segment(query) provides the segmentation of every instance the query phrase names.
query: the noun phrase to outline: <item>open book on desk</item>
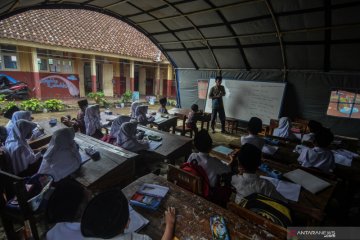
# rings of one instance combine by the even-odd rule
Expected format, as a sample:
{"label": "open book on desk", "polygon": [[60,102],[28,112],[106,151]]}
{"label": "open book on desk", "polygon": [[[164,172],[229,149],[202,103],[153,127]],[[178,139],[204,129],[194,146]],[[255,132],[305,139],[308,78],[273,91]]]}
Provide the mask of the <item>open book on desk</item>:
{"label": "open book on desk", "polygon": [[301,185],[293,183],[286,181],[280,180],[275,178],[263,176],[261,176],[259,177],[269,181],[273,184],[278,192],[285,198],[292,201],[298,202],[299,197],[301,189]]}
{"label": "open book on desk", "polygon": [[137,212],[129,205],[129,213],[130,223],[128,227],[124,231],[124,233],[138,232],[139,231],[150,222],[150,221]]}
{"label": "open book on desk", "polygon": [[314,194],[330,186],[331,186],[331,184],[301,169],[297,169],[284,174],[283,175],[283,176],[292,181],[299,184],[307,190]]}

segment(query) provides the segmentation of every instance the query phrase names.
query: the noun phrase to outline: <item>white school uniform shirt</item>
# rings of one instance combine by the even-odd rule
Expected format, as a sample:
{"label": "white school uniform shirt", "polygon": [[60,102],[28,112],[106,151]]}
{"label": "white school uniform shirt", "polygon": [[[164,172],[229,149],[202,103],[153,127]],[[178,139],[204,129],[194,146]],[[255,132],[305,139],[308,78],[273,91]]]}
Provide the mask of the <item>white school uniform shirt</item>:
{"label": "white school uniform shirt", "polygon": [[[121,234],[113,238],[108,239],[110,240],[151,240],[151,238],[149,236],[141,234],[135,233],[134,232],[132,233]],[[99,240],[103,238],[85,238],[83,239],[90,240]]]}
{"label": "white school uniform shirt", "polygon": [[298,159],[299,163],[304,167],[314,167],[320,169],[321,171],[329,173],[330,172],[335,168],[335,162],[333,153],[330,150],[318,147],[313,147],[315,148],[303,148]]}
{"label": "white school uniform shirt", "polygon": [[315,139],[315,133],[311,133],[311,132],[307,134],[304,134],[301,140],[303,142],[309,142],[313,143]]}
{"label": "white school uniform shirt", "polygon": [[57,223],[54,227],[49,230],[46,235],[46,240],[83,240],[84,238],[81,233],[80,223],[78,222],[60,222],[62,223]]}
{"label": "white school uniform shirt", "polygon": [[286,201],[277,191],[273,184],[271,182],[264,179],[261,179],[258,175],[250,173],[244,173],[241,175],[236,175],[232,176],[232,185],[236,188],[237,194],[236,192],[235,202],[239,204],[241,200],[242,199],[254,193],[259,193],[272,198],[279,200]]}
{"label": "white school uniform shirt", "polygon": [[84,119],[86,131],[86,135],[92,136],[95,132],[97,129],[101,129],[101,125],[100,112],[99,105],[91,105],[86,108],[85,113]]}
{"label": "white school uniform shirt", "polygon": [[189,157],[187,162],[190,162],[195,159],[198,163],[198,165],[202,167],[206,173],[208,177],[209,181],[211,187],[215,187],[217,182],[217,175],[230,172],[231,171],[230,167],[221,162],[219,159],[212,157],[207,153],[200,152],[198,153],[192,153]]}
{"label": "white school uniform shirt", "polygon": [[80,167],[81,163],[81,157],[77,146],[74,140],[75,134],[73,128],[63,128],[55,131],[50,141],[49,146],[45,154],[44,154],[42,162],[38,171],[38,173],[46,174],[50,174],[54,177],[54,181],[57,182],[62,179],[74,172]]}
{"label": "white school uniform shirt", "polygon": [[241,137],[241,145],[245,145],[247,143],[251,144],[255,146],[261,151],[265,143],[264,139],[256,135],[250,134],[249,135]]}
{"label": "white school uniform shirt", "polygon": [[27,169],[29,165],[35,163],[41,156],[41,152],[35,154],[27,142],[26,137],[30,135],[33,129],[37,126],[35,123],[25,120],[18,120],[15,124],[13,128],[11,133],[6,140],[5,145],[6,150],[10,156],[11,162],[12,172],[16,175]]}
{"label": "white school uniform shirt", "polygon": [[297,139],[295,135],[291,132],[291,123],[288,117],[283,117],[279,119],[279,124],[278,128],[274,129],[273,136],[276,136],[284,138],[293,139]]}

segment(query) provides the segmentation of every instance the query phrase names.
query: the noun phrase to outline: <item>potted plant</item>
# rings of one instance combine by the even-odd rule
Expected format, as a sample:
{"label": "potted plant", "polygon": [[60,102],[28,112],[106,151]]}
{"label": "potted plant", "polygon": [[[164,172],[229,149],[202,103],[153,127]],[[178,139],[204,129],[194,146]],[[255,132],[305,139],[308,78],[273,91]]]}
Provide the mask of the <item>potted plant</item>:
{"label": "potted plant", "polygon": [[120,104],[123,103],[124,103],[124,107],[125,105],[125,104],[130,102],[132,98],[132,92],[129,90],[128,90],[124,93],[123,93],[122,97],[120,99]]}

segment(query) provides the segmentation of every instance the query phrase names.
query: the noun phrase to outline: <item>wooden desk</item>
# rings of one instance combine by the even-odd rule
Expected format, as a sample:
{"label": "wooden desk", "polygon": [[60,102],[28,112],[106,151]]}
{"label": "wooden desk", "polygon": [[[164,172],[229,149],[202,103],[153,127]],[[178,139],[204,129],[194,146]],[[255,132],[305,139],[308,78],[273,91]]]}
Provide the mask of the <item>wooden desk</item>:
{"label": "wooden desk", "polygon": [[155,120],[151,123],[156,126],[157,126],[158,129],[161,130],[167,131],[168,129],[172,128],[172,132],[174,135],[175,131],[175,128],[177,124],[177,116],[168,114],[161,114],[157,113],[154,117],[155,117]]}
{"label": "wooden desk", "polygon": [[36,149],[49,143],[54,132],[59,129],[66,128],[68,127],[64,125],[64,124],[58,121],[56,125],[54,126],[50,126],[49,124],[49,120],[43,120],[45,121],[36,122],[40,127],[44,129],[44,131],[45,135],[41,137],[30,142],[29,143],[29,144],[32,149]]}
{"label": "wooden desk", "polygon": [[169,182],[164,178],[152,174],[148,174],[138,179],[123,189],[125,195],[129,200],[142,184],[147,183],[157,184],[169,187],[170,189],[157,211],[152,212],[145,209],[136,207],[137,211],[150,221],[149,225],[140,231],[140,233],[149,235],[153,239],[161,239],[165,227],[163,217],[167,207],[172,206],[176,208],[176,215],[175,236],[179,239],[212,239],[209,220],[211,216],[216,214],[221,215],[226,219],[228,229],[232,239],[276,239],[271,233],[259,226],[249,222],[229,211],[216,205]]}
{"label": "wooden desk", "polygon": [[75,140],[80,145],[80,151],[84,151],[84,148],[92,146],[100,152],[101,159],[97,161],[91,159],[84,163],[78,171],[73,174],[73,178],[87,188],[93,190],[103,190],[115,186],[125,186],[133,180],[135,175],[135,160],[138,156],[138,154],[130,152],[126,150],[116,146],[103,142],[102,141],[80,133],[76,133]]}
{"label": "wooden desk", "polygon": [[112,122],[118,117],[120,116],[118,115],[108,115],[104,113],[106,112],[100,112],[101,123],[103,126],[110,125],[111,125]]}
{"label": "wooden desk", "polygon": [[[318,176],[316,176],[323,179],[331,184],[331,186],[321,191],[316,194],[314,194],[303,188],[301,188],[298,204],[304,207],[316,209],[319,209],[322,213],[327,205],[327,204],[331,197],[336,187],[337,183],[337,181],[332,180]],[[286,165],[264,159],[263,158],[263,162],[273,169],[277,170],[283,173],[283,174],[296,169],[299,168],[293,165]],[[258,171],[262,173],[260,170]]]}
{"label": "wooden desk", "polygon": [[179,118],[182,118],[184,116],[188,116],[191,111],[191,109],[181,108],[173,108],[169,110],[168,109],[169,114],[173,114],[174,115],[179,116]]}
{"label": "wooden desk", "polygon": [[164,159],[168,159],[172,162],[173,162],[178,158],[183,156],[186,157],[190,155],[192,151],[192,139],[183,136],[173,135],[175,134],[170,134],[166,132],[150,128],[138,125],[137,129],[144,131],[146,135],[154,135],[162,137],[162,145],[155,150],[154,152],[159,155]]}

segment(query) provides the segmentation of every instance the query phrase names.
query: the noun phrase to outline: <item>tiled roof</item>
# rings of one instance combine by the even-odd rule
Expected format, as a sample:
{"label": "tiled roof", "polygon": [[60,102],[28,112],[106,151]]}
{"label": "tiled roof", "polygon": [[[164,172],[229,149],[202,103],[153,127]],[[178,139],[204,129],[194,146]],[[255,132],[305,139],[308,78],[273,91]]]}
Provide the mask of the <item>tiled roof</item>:
{"label": "tiled roof", "polygon": [[[39,10],[30,10],[10,17],[0,21],[0,38],[23,40],[38,43],[55,46],[59,46],[103,52],[117,54],[139,58],[155,60],[158,55],[160,50],[143,34],[128,24],[110,16],[96,12],[87,10],[71,9],[41,9]],[[165,60],[165,56],[161,54],[161,59]]]}

